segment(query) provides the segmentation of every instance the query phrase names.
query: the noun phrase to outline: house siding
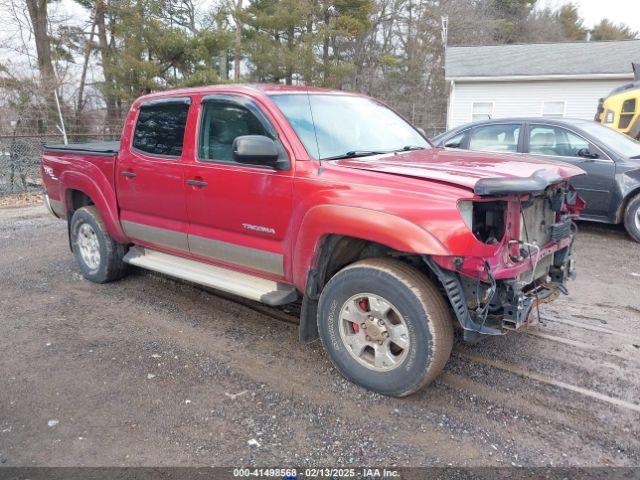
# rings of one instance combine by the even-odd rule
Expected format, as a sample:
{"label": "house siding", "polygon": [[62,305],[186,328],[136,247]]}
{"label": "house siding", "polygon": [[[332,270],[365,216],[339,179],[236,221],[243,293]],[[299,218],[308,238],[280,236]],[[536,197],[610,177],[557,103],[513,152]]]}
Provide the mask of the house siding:
{"label": "house siding", "polygon": [[593,119],[595,114],[599,98],[605,97],[615,88],[629,82],[628,80],[573,80],[569,81],[465,82],[455,83],[453,95],[450,99],[450,108],[448,114],[448,128],[453,128],[472,121],[472,110],[474,102],[493,102],[493,118],[528,116],[541,116],[543,102],[558,101],[565,101],[565,117],[570,118]]}

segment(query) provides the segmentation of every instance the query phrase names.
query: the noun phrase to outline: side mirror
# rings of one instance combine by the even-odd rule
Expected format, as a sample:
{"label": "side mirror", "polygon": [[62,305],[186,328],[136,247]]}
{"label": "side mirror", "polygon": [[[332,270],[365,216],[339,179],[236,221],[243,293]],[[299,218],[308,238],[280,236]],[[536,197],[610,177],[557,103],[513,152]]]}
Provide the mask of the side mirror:
{"label": "side mirror", "polygon": [[594,152],[591,152],[589,148],[582,148],[577,151],[577,155],[580,157],[588,159],[595,159],[600,158],[598,154]]}
{"label": "side mirror", "polygon": [[268,166],[277,169],[281,169],[286,168],[285,162],[279,162],[279,154],[275,143],[270,137],[259,135],[246,135],[237,137],[233,141],[232,149],[234,161],[245,164],[249,164],[259,166]]}

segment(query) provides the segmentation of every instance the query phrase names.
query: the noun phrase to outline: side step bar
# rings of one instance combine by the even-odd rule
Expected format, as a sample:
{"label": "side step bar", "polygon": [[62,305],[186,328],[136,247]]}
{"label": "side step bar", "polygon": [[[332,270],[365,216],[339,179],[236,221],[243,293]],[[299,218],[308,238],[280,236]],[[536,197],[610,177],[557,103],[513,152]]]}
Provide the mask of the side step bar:
{"label": "side step bar", "polygon": [[206,286],[273,306],[281,305],[295,301],[299,295],[294,287],[273,281],[223,268],[214,266],[140,247],[132,247],[123,259],[126,263]]}

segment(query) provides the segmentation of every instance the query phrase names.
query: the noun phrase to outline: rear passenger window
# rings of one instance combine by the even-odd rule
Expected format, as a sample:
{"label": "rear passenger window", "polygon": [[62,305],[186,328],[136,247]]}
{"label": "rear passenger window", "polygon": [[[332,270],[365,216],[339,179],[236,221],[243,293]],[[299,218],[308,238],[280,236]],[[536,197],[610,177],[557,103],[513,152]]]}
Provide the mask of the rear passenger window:
{"label": "rear passenger window", "polygon": [[189,105],[187,100],[168,103],[141,105],[133,137],[133,148],[152,155],[179,157],[182,153],[185,129]]}
{"label": "rear passenger window", "polygon": [[497,124],[478,127],[474,128],[470,135],[469,146],[469,150],[499,152],[517,152],[517,148],[519,140],[520,130],[520,124]]}

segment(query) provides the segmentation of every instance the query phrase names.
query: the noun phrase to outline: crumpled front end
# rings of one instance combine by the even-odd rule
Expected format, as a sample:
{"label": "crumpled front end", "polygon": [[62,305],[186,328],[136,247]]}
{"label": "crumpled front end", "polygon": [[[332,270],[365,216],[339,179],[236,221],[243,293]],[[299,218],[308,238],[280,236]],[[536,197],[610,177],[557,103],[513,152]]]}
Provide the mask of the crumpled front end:
{"label": "crumpled front end", "polygon": [[577,228],[574,221],[585,205],[565,180],[547,187],[541,191],[525,194],[506,193],[502,195],[479,197],[459,202],[460,215],[477,240],[487,248],[482,256],[439,256],[425,257],[426,262],[442,284],[468,341],[476,341],[483,335],[499,335],[511,330],[519,330],[533,319],[539,304],[554,300],[561,293],[567,294],[567,281],[574,275],[572,247]]}

